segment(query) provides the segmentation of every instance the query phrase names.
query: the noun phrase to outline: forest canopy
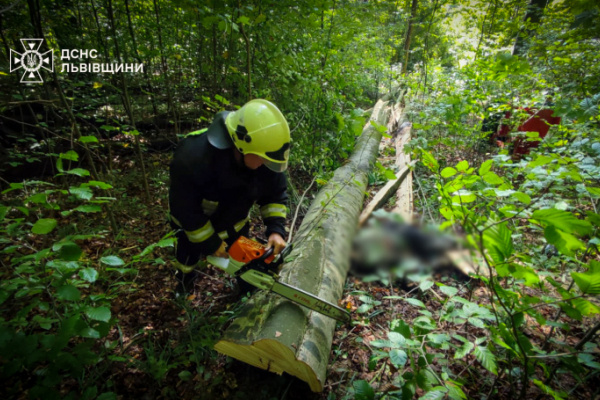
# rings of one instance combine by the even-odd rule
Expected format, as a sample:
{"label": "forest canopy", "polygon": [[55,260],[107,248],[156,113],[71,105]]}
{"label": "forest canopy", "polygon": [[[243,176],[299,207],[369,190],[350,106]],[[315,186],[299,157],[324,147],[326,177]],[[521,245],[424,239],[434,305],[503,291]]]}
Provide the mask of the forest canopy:
{"label": "forest canopy", "polygon": [[[596,0],[309,0],[291,1],[91,0],[85,1],[7,0],[0,9],[0,394],[9,399],[245,398],[384,399],[597,398],[599,370],[600,218],[600,7]],[[364,206],[389,182],[410,178],[410,219],[430,237],[449,237],[477,265],[470,276],[460,276],[455,263],[426,274],[407,273],[406,259],[394,259],[393,268],[368,275],[349,274],[337,305],[352,313],[352,322],[335,326],[322,392],[312,394],[307,384],[289,375],[275,376],[216,352],[214,347],[253,297],[235,294],[235,280],[216,267],[197,266],[199,277],[190,296],[175,298],[173,268],[177,231],[168,223],[170,170],[174,150],[192,134],[201,135],[221,111],[235,112],[252,99],[265,99],[277,106],[288,122],[291,138],[287,184],[286,233],[296,233],[311,208],[347,204],[335,197],[352,179],[338,190],[335,172],[354,163],[352,155],[367,131],[384,137],[366,178]],[[405,221],[392,211],[402,201],[394,196],[364,226],[384,230],[386,239],[402,237]],[[267,241],[259,206],[249,212],[249,235]],[[411,139],[397,147],[396,139],[408,131]],[[391,121],[373,121],[386,109]],[[399,167],[401,157],[414,161]],[[350,263],[351,253],[339,257]]]}

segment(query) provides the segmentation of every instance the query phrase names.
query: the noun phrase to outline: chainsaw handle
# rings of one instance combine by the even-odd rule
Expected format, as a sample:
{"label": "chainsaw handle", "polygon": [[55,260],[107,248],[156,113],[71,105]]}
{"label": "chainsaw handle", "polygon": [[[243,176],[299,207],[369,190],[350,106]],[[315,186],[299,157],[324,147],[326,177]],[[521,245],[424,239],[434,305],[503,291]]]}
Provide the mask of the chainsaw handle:
{"label": "chainsaw handle", "polygon": [[287,246],[283,249],[279,255],[282,260],[289,255],[289,254],[292,250],[293,246],[292,244],[287,244]]}
{"label": "chainsaw handle", "polygon": [[272,247],[266,250],[264,254],[257,259],[255,260],[258,262],[264,262],[267,258],[273,254],[274,250],[274,248]]}
{"label": "chainsaw handle", "polygon": [[[289,253],[292,249],[292,245],[288,244],[278,255],[278,260],[283,260]],[[263,261],[267,258],[272,255],[274,251],[274,247],[269,247],[262,256],[257,259],[257,261]]]}
{"label": "chainsaw handle", "polygon": [[292,244],[288,244],[278,255],[276,259],[271,263],[273,266],[277,266],[281,265],[292,250],[293,246]]}

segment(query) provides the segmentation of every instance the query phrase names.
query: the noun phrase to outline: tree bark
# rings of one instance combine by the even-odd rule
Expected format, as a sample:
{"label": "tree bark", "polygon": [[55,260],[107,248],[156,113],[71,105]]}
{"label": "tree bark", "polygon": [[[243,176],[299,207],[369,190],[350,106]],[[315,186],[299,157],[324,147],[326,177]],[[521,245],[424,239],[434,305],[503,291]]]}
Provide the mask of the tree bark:
{"label": "tree bark", "polygon": [[406,176],[398,186],[396,198],[396,206],[392,211],[401,215],[407,223],[412,222],[413,200],[412,172],[410,168],[411,164],[411,159],[410,154],[404,153],[404,147],[411,139],[411,134],[412,124],[406,120],[402,125],[395,141],[397,159],[396,164],[401,172],[407,169]]}
{"label": "tree bark", "polygon": [[[408,176],[412,174],[411,169],[415,162],[410,162],[410,156],[407,157],[403,151],[403,147],[410,139],[410,123],[407,122],[399,127],[399,121],[403,118],[404,112],[402,105],[402,101],[407,89],[403,89],[398,96],[397,90],[391,90],[382,100],[389,100],[392,105],[390,108],[390,115],[387,128],[392,135],[391,145],[395,146],[396,154],[396,164],[398,168],[395,179],[388,181],[375,195],[363,210],[359,218],[359,228],[364,225],[374,211],[382,207],[392,195],[398,194],[398,198],[400,198],[400,193],[398,189],[401,186]],[[383,140],[380,147],[380,153],[391,143]],[[412,185],[409,189],[412,190]]]}
{"label": "tree bark", "polygon": [[492,2],[490,2],[487,9],[483,19],[482,22],[481,29],[481,33],[477,48],[475,54],[474,62],[475,61],[476,61],[478,57],[480,52],[480,48],[484,38],[485,27],[485,23],[491,7],[492,6]]}
{"label": "tree bark", "polygon": [[[139,134],[134,134],[134,141],[140,165],[140,169],[142,174],[142,181],[147,201],[150,202],[151,198],[142,150],[141,149]],[[127,85],[124,73],[121,71],[120,73],[122,93],[122,100],[131,124],[135,132],[136,128],[135,119],[133,113],[132,105],[129,98]],[[108,0],[108,14],[111,28],[112,36],[114,40],[116,57],[118,62],[121,63],[121,58],[117,34],[116,31],[114,15],[113,16],[112,0]]]}
{"label": "tree bark", "polygon": [[[334,176],[319,193],[310,207],[296,236],[295,246],[280,274],[282,281],[305,290],[336,304],[341,297],[348,269],[351,243],[357,228],[358,217],[363,204],[364,194],[368,181],[368,173],[376,159],[382,135],[368,122],[347,164],[336,170]],[[332,341],[336,321],[270,293],[259,292],[246,305],[215,347],[217,351],[263,369],[280,374],[286,372],[308,383],[312,391],[321,392],[324,386]],[[388,110],[383,101],[379,101],[371,118],[380,124],[386,124]]]}
{"label": "tree bark", "polygon": [[153,0],[155,14],[157,25],[157,31],[159,43],[159,48],[161,57],[162,71],[166,85],[168,106],[171,111],[173,118],[175,129],[175,141],[178,142],[178,136],[180,132],[179,125],[179,117],[175,105],[173,101],[173,96],[171,92],[171,86],[170,77],[168,71],[168,65],[166,58],[164,54],[164,49],[162,39],[160,16],[159,6],[158,5],[157,0]]}
{"label": "tree bark", "polygon": [[[139,53],[135,35],[131,18],[131,14],[129,8],[129,4],[128,0],[125,0],[125,8],[128,22],[128,26],[130,34],[132,40],[133,50],[134,57],[137,59],[140,64],[144,64]],[[153,92],[152,84],[149,77],[148,72],[148,68],[144,68],[143,71],[145,80],[148,86],[148,91],[150,94],[151,102],[153,109],[154,116],[158,115],[158,110],[157,108],[155,96]]]}
{"label": "tree bark", "polygon": [[251,73],[252,69],[251,56],[251,48],[249,39],[243,27],[243,24],[240,24],[240,31],[244,38],[246,44],[247,62],[247,101],[253,100],[252,94]]}
{"label": "tree bark", "polygon": [[413,164],[409,164],[402,168],[396,175],[396,179],[388,181],[384,187],[379,190],[361,214],[359,218],[359,226],[363,226],[370,217],[374,211],[384,206],[388,199],[397,192],[400,186],[411,172],[410,168]]}
{"label": "tree bark", "polygon": [[[34,0],[28,0],[28,5],[31,21],[36,37],[43,39],[41,51],[49,51],[41,23],[41,13],[39,3]],[[61,101],[67,112],[67,116],[71,125],[76,139],[78,139],[82,136],[78,124],[70,106],[66,99],[58,77],[56,69],[55,68],[52,72],[53,81],[55,85]],[[101,180],[98,173],[90,150],[87,143],[82,143],[89,163],[91,176],[96,180]],[[105,209],[109,218],[113,232],[113,234],[117,235],[117,225],[111,208],[108,203],[105,205]]]}
{"label": "tree bark", "polygon": [[[431,28],[432,27],[436,11],[437,11],[438,7],[439,0],[435,0],[431,17],[427,31],[425,39],[424,50],[423,62],[424,82],[423,91],[423,95],[425,95],[427,90],[428,68],[428,57],[429,49],[428,45]],[[417,95],[418,93],[418,87],[417,89]]]}
{"label": "tree bark", "polygon": [[404,61],[402,65],[402,72],[401,70],[402,75],[405,75],[407,71],[407,66],[409,58],[410,45],[412,36],[413,24],[414,19],[415,19],[418,6],[418,0],[412,0],[411,11],[411,15],[409,20],[408,25],[404,47]]}
{"label": "tree bark", "polygon": [[[548,0],[531,0],[524,20],[526,23],[529,19],[530,24],[531,23],[539,24],[543,15],[544,10],[548,3]],[[531,36],[532,31],[528,29],[525,33],[521,29],[516,37],[513,49],[512,55],[521,55],[526,39]]]}

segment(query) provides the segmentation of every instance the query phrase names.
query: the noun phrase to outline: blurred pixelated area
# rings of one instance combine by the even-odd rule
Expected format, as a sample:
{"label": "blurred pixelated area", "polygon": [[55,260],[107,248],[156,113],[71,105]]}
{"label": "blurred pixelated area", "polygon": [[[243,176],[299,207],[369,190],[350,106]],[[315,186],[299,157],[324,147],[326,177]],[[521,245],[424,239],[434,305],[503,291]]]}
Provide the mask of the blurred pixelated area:
{"label": "blurred pixelated area", "polygon": [[403,289],[408,289],[435,275],[452,276],[456,279],[463,280],[468,279],[467,275],[454,264],[452,254],[456,253],[462,246],[462,240],[458,237],[445,232],[441,232],[437,226],[423,224],[407,223],[401,215],[381,209],[375,212],[369,220],[358,232],[352,244],[351,263],[351,274],[369,280],[375,280],[379,277],[389,279],[390,275],[400,284]]}

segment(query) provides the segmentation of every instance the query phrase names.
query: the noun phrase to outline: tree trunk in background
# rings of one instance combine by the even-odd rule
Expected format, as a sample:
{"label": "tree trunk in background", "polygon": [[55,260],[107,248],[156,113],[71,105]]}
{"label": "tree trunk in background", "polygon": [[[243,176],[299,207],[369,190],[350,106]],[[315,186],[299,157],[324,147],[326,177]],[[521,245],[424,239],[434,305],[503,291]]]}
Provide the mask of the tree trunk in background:
{"label": "tree trunk in background", "polygon": [[[251,74],[252,70],[251,53],[251,47],[249,38],[245,31],[242,23],[240,23],[239,26],[240,31],[245,40],[247,57],[247,100],[245,101],[249,101],[253,99],[252,93]],[[241,4],[239,0],[238,1],[238,7],[241,11]]]}
{"label": "tree trunk in background", "polygon": [[159,9],[158,7],[157,0],[153,0],[154,7],[156,20],[157,24],[157,31],[159,43],[159,47],[161,58],[162,68],[162,72],[164,76],[164,79],[167,90],[167,96],[168,106],[172,113],[174,122],[175,130],[175,139],[177,143],[180,131],[179,128],[179,122],[177,113],[173,103],[173,99],[171,91],[171,86],[169,78],[168,68],[167,61],[164,55],[160,19]]}
{"label": "tree trunk in background", "polygon": [[482,22],[481,28],[481,32],[480,37],[476,51],[474,61],[475,59],[476,61],[479,56],[481,45],[483,41],[484,37],[485,27],[485,23],[492,5],[491,1],[488,6]]}
{"label": "tree trunk in background", "polygon": [[[26,103],[26,106],[29,112],[37,127],[37,130],[41,137],[43,137],[46,142],[48,146],[49,151],[52,155],[54,152],[52,142],[49,140],[44,131],[39,124],[39,120],[30,103]],[[6,59],[10,61],[10,50],[8,46],[8,42],[3,32],[3,21],[2,14],[0,14],[0,34],[6,54]],[[23,90],[23,86],[19,84],[19,79],[15,76],[14,80],[21,96],[25,100],[26,96]],[[55,174],[54,160],[57,158],[55,156],[51,156],[51,166],[53,174]]]}
{"label": "tree trunk in background", "polygon": [[[133,28],[129,6],[129,1],[125,0],[125,6],[128,22],[128,26],[131,37],[134,50],[134,55],[140,64],[144,64],[139,54],[138,48]],[[143,73],[144,73],[144,77],[148,86],[148,91],[150,94],[153,111],[154,115],[158,115],[155,96],[153,92],[152,84],[148,75],[148,68],[144,68]]]}
{"label": "tree trunk in background", "polygon": [[[40,5],[33,0],[27,0],[31,21],[36,37],[43,39],[42,46],[42,52],[48,51],[47,42],[41,24],[41,16],[39,6]],[[78,124],[70,106],[66,99],[55,68],[52,72],[52,77],[61,101],[67,112],[67,116],[73,128],[74,137],[79,141],[81,134]],[[101,180],[96,167],[90,150],[87,143],[81,143],[83,147],[91,169],[91,176],[96,180]],[[117,234],[117,227],[115,218],[108,202],[105,206],[114,236]],[[110,196],[110,191],[106,193]]]}
{"label": "tree trunk in background", "polygon": [[[310,292],[333,303],[337,303],[341,297],[350,261],[350,249],[357,227],[358,217],[363,206],[364,195],[368,182],[368,174],[377,156],[382,134],[368,122],[347,164],[336,170],[334,176],[318,194],[309,209],[296,236],[294,249],[289,257],[292,261],[284,265],[280,275],[282,281]],[[308,383],[314,392],[322,391],[325,380],[336,321],[291,302],[277,295],[259,291],[244,307],[239,317],[235,319],[215,348],[220,352],[250,364],[279,374],[286,372]],[[371,119],[382,125],[386,123],[389,110],[384,101],[378,101]]]}
{"label": "tree trunk in background", "polygon": [[[129,97],[127,85],[124,73],[121,69],[120,75],[122,94],[122,100],[130,121],[130,123],[134,131],[136,131],[136,126],[131,103]],[[134,134],[134,140],[142,174],[142,181],[147,201],[149,202],[151,199],[147,177],[144,162],[143,155],[140,144],[139,134]],[[112,0],[108,0],[108,14],[111,27],[112,36],[115,44],[115,51],[118,63],[121,63],[121,58],[117,34],[116,31],[112,5]]]}
{"label": "tree trunk in background", "polygon": [[[524,20],[526,23],[528,20],[532,23],[539,24],[543,15],[544,10],[548,3],[548,0],[531,0]],[[532,34],[532,30],[527,30],[524,32],[522,28],[517,35],[514,45],[512,55],[521,55],[524,45],[526,41]]]}
{"label": "tree trunk in background", "polygon": [[[428,46],[431,29],[434,20],[435,14],[438,8],[438,4],[440,8],[444,1],[439,5],[439,0],[435,0],[429,25],[427,29],[425,40],[424,48],[423,67],[424,82],[423,91],[423,95],[425,95],[427,90],[428,68],[428,62],[429,46]],[[418,94],[418,87],[417,92]]]}
{"label": "tree trunk in background", "polygon": [[404,46],[404,60],[402,64],[402,74],[405,75],[407,71],[407,66],[409,59],[410,45],[412,36],[413,26],[413,22],[416,16],[418,5],[418,0],[412,0],[411,11],[411,15],[409,20],[408,25]]}
{"label": "tree trunk in background", "polygon": [[[221,86],[228,96],[223,96],[230,99],[232,95],[233,89],[232,87],[227,85],[227,79],[229,72],[232,58],[234,57],[234,46],[235,42],[234,40],[233,24],[230,23],[227,50],[226,48],[227,56],[224,62],[224,70],[223,77],[221,81]],[[232,5],[232,21],[236,21],[240,14],[239,8],[234,8]]]}

